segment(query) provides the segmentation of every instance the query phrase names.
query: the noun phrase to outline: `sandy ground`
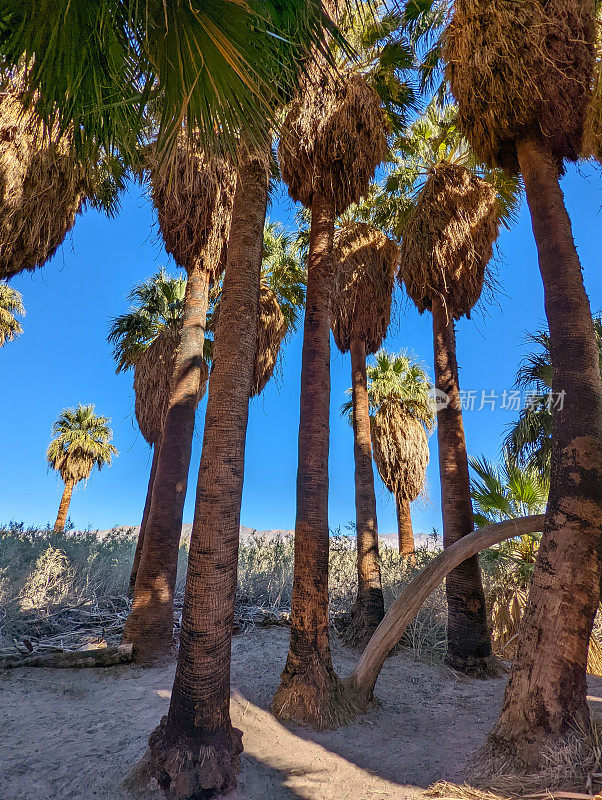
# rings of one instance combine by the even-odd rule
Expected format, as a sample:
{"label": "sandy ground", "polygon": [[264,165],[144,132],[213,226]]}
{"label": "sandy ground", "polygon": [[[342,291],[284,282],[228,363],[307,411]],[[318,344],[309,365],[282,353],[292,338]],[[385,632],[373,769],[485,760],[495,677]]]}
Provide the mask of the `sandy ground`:
{"label": "sandy ground", "polygon": [[[481,681],[460,679],[447,669],[423,664],[402,653],[388,659],[376,688],[381,705],[340,731],[317,733],[303,727],[281,724],[266,710],[285,660],[288,638],[287,628],[254,629],[233,639],[232,714],[234,725],[244,730],[242,768],[236,800],[387,800],[413,797],[438,779],[460,780],[463,761],[482,741],[497,716],[506,680]],[[22,669],[0,672],[0,800],[126,800],[129,796],[121,783],[145,750],[147,736],[167,710],[174,671],[173,665],[148,669],[132,666],[90,670]],[[348,674],[357,656],[334,641],[335,664],[340,675]],[[154,783],[138,798],[153,800],[163,797]]]}

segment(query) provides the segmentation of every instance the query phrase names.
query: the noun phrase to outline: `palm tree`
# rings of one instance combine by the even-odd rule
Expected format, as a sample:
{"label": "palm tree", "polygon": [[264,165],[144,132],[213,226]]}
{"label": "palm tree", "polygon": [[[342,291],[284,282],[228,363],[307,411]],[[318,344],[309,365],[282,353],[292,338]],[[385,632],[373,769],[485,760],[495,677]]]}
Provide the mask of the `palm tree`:
{"label": "palm tree", "polygon": [[334,28],[318,1],[264,2],[260,12],[248,5],[222,0],[209,4],[197,1],[172,5],[156,0],[142,3],[131,0],[117,6],[112,0],[100,0],[91,7],[88,0],[56,0],[48,14],[41,15],[18,0],[6,0],[0,30],[0,53],[6,68],[20,68],[27,63],[23,78],[27,88],[24,99],[28,107],[34,106],[46,124],[73,131],[75,149],[95,160],[99,150],[113,156],[120,152],[129,166],[138,164],[138,148],[145,135],[145,113],[150,102],[155,106],[158,93],[161,97],[159,150],[172,151],[183,119],[187,120],[188,130],[200,132],[204,146],[224,147],[234,153],[239,130],[245,129],[256,144],[267,123],[274,122],[274,105],[296,86],[299,67],[289,69],[288,62],[300,65],[309,47],[323,44],[325,30]]}
{"label": "palm tree", "polygon": [[[333,279],[332,250],[336,217],[367,193],[373,173],[386,154],[385,115],[377,89],[387,89],[378,79],[386,47],[379,52],[375,45],[392,34],[380,27],[378,18],[359,38],[368,43],[365,61],[350,63],[342,59],[336,71],[322,69],[317,57],[284,120],[279,150],[282,175],[292,198],[312,210],[307,268],[308,278],[302,362],[295,540],[295,557],[289,654],[271,707],[279,715],[323,728],[335,725],[349,718],[352,709],[333,668],[328,635],[328,469],[330,377],[330,302]],[[402,87],[397,68],[407,64],[403,46],[395,37],[396,51],[391,45],[389,72],[396,87]],[[372,8],[364,8],[364,14],[346,19],[342,29],[359,30],[372,18]],[[402,110],[408,102],[408,92],[395,93],[395,107]]]}
{"label": "palm tree", "polygon": [[503,759],[507,770],[542,764],[542,746],[560,742],[576,728],[585,732],[590,725],[585,676],[588,642],[599,600],[602,461],[602,387],[593,321],[559,180],[567,161],[576,161],[582,149],[585,117],[592,98],[596,25],[594,0],[513,4],[512,10],[500,0],[459,0],[444,35],[446,75],[459,107],[459,122],[477,155],[492,166],[502,166],[523,178],[539,255],[549,330],[554,395],[563,397],[562,408],[554,407],[550,491],[546,523],[515,659],[501,714],[482,754],[486,772]]}
{"label": "palm tree", "polygon": [[20,324],[16,319],[16,315],[25,315],[25,309],[23,305],[21,293],[11,287],[4,281],[0,281],[0,347],[16,338],[22,334],[23,330]]}
{"label": "palm tree", "polygon": [[375,364],[368,366],[368,393],[372,416],[371,431],[374,448],[374,456],[380,476],[388,490],[394,494],[397,514],[399,551],[404,557],[411,557],[414,552],[414,540],[410,509],[410,505],[425,489],[426,470],[429,460],[429,451],[427,435],[434,426],[434,416],[432,398],[432,386],[425,370],[407,353],[390,354],[384,349],[376,354]]}
{"label": "palm tree", "polygon": [[370,426],[370,409],[366,369],[366,356],[374,354],[382,344],[389,324],[394,279],[398,255],[398,247],[382,233],[367,224],[352,220],[335,232],[333,252],[334,281],[332,299],[332,329],[337,347],[344,353],[349,351],[351,355],[352,397],[352,416],[354,439],[356,526],[358,593],[344,638],[353,645],[365,644],[384,616],[384,606],[378,550],[378,535]]}
{"label": "palm tree", "polygon": [[[153,450],[152,462],[145,504],[130,579],[130,594],[134,589],[150,506],[164,423],[169,403],[176,353],[179,341],[184,307],[186,280],[182,276],[170,277],[163,268],[158,273],[132,290],[127,298],[134,304],[130,312],[113,319],[107,340],[114,345],[113,354],[117,364],[117,372],[134,369],[135,416],[141,433]],[[199,403],[205,390],[208,371],[205,353],[199,396]]]}
{"label": "palm tree", "polygon": [[53,425],[52,433],[55,437],[48,447],[46,455],[50,468],[58,471],[65,485],[54,529],[61,533],[64,529],[73,490],[78,483],[88,479],[94,466],[100,470],[104,465],[110,465],[113,457],[118,452],[111,442],[112,434],[108,418],[95,414],[95,405],[79,405],[75,408],[64,409]]}
{"label": "palm tree", "polygon": [[[400,278],[421,313],[427,309],[432,311],[436,389],[450,400],[438,413],[438,434],[444,545],[448,546],[473,530],[468,464],[460,398],[455,339],[455,320],[468,315],[479,299],[501,222],[508,221],[516,204],[518,185],[516,181],[505,179],[497,172],[483,169],[475,160],[456,123],[456,109],[432,103],[398,143],[397,163],[385,182],[385,191],[375,202],[377,215],[401,238]],[[476,674],[488,674],[491,651],[484,597],[477,558],[473,557],[451,572],[446,581],[448,608],[447,660],[454,668]]]}
{"label": "palm tree", "polygon": [[169,651],[172,642],[173,620],[173,601],[177,572],[177,560],[193,439],[196,412],[207,375],[204,353],[210,286],[216,281],[221,269],[230,225],[235,179],[234,170],[226,159],[207,155],[181,133],[170,169],[161,168],[155,144],[146,152],[151,191],[165,248],[187,275],[178,340],[169,387],[169,400],[163,423],[146,525],[136,577],[132,606],[124,630],[123,641],[132,643],[144,658],[151,659]]}
{"label": "palm tree", "polygon": [[[548,331],[543,330],[527,336],[527,341],[539,348],[524,359],[516,378],[515,387],[528,392],[529,401],[521,411],[517,422],[512,425],[505,440],[505,445],[513,459],[536,470],[549,480],[551,466],[553,417],[552,408],[554,404],[553,385],[553,374],[550,352],[550,337]],[[602,373],[602,318],[594,318],[594,325],[600,356],[600,368]]]}
{"label": "palm tree", "polygon": [[169,712],[149,738],[150,772],[171,797],[214,796],[229,791],[236,785],[242,734],[232,726],[230,718],[230,652],[236,588],[240,511],[244,473],[244,456],[249,400],[253,387],[259,308],[260,276],[263,244],[262,239],[268,195],[268,146],[260,153],[245,152],[238,174],[224,280],[214,344],[213,363],[209,391],[181,627],[179,655]]}

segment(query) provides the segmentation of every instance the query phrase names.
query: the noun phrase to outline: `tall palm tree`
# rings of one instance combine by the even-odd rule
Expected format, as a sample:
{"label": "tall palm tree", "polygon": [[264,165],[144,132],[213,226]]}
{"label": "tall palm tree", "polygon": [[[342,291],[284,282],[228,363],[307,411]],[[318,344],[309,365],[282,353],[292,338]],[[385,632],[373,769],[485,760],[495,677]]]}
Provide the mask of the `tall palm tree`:
{"label": "tall palm tree", "polygon": [[[379,211],[385,221],[402,240],[400,278],[421,313],[427,309],[432,312],[436,388],[450,400],[438,413],[438,434],[444,545],[448,546],[473,530],[469,475],[456,357],[455,320],[468,315],[481,296],[488,262],[491,258],[501,222],[509,220],[516,205],[518,186],[516,181],[504,179],[499,172],[483,169],[476,161],[456,124],[456,109],[432,103],[424,115],[413,124],[399,145],[397,163],[386,180]],[[476,674],[489,674],[491,651],[484,596],[477,558],[473,557],[451,572],[446,581],[448,608],[447,660],[454,668]]]}
{"label": "tall palm tree", "polygon": [[21,293],[11,287],[4,281],[0,281],[0,347],[16,338],[22,334],[23,330],[20,324],[16,318],[17,315],[23,316],[25,312]]}
{"label": "tall palm tree", "polygon": [[[330,377],[330,304],[333,279],[332,253],[335,219],[366,193],[375,170],[386,154],[385,115],[377,89],[383,86],[375,79],[383,62],[375,48],[367,47],[365,63],[341,63],[335,72],[322,69],[317,58],[285,118],[279,150],[282,174],[292,198],[312,210],[307,268],[308,279],[302,361],[295,539],[295,562],[292,601],[290,646],[286,664],[272,706],[276,714],[320,727],[329,727],[350,717],[350,704],[333,669],[328,634],[328,469]],[[379,41],[380,30],[378,19],[371,28],[373,45]],[[408,92],[395,96],[395,107],[403,109]],[[401,87],[395,65],[402,62],[392,58],[391,77]],[[347,20],[349,30],[361,30],[357,17]],[[373,19],[371,8],[365,8],[364,21]],[[398,40],[397,55],[406,54]]]}
{"label": "tall palm tree", "polygon": [[351,219],[335,232],[333,254],[334,281],[332,299],[332,329],[336,345],[341,352],[351,352],[352,418],[354,438],[356,529],[358,590],[345,637],[348,642],[355,645],[365,644],[384,616],[384,606],[378,549],[378,535],[370,427],[370,415],[365,356],[374,354],[379,348],[386,334],[389,322],[398,249],[384,234],[367,224]]}
{"label": "tall palm tree", "polygon": [[230,226],[235,179],[235,173],[228,160],[207,154],[182,133],[178,139],[170,170],[161,167],[155,144],[146,154],[152,195],[165,248],[188,274],[169,390],[169,400],[165,414],[142,547],[136,577],[132,606],[124,630],[124,641],[132,643],[143,658],[152,659],[170,650],[172,641],[173,621],[173,601],[177,572],[177,557],[181,533],[196,413],[206,378],[204,353],[210,286],[216,281],[221,269]]}
{"label": "tall palm tree", "polygon": [[[521,411],[518,420],[511,427],[506,438],[505,443],[513,459],[536,470],[549,480],[551,467],[553,416],[552,409],[554,404],[553,385],[553,372],[551,362],[549,332],[544,330],[528,336],[527,341],[537,347],[536,351],[529,354],[523,361],[516,378],[515,387],[529,393],[529,401]],[[602,318],[594,318],[594,327],[599,348],[600,368],[602,373]]]}
{"label": "tall palm tree", "polygon": [[[130,594],[134,589],[150,506],[164,423],[169,403],[176,353],[179,341],[184,307],[186,280],[182,276],[170,277],[163,268],[148,280],[134,287],[127,298],[134,304],[129,312],[113,319],[107,340],[113,344],[113,354],[117,364],[117,373],[131,368],[134,372],[135,416],[141,433],[153,451],[153,455],[147,492],[130,579]],[[205,360],[202,366],[202,378],[200,386],[199,402],[205,390],[208,368]]]}
{"label": "tall palm tree", "polygon": [[523,178],[538,252],[549,332],[554,395],[563,397],[562,408],[554,407],[550,491],[546,521],[516,657],[501,714],[483,753],[483,762],[493,769],[502,757],[506,770],[542,764],[542,745],[560,741],[576,728],[586,731],[590,723],[585,676],[588,642],[598,604],[601,565],[599,539],[602,526],[602,385],[593,322],[571,226],[559,182],[566,161],[575,161],[582,150],[585,118],[594,85],[595,0],[566,0],[513,4],[512,10],[501,0],[456,0],[444,38],[445,73],[459,106],[459,122],[477,155],[492,166],[501,166]]}
{"label": "tall palm tree", "polygon": [[375,363],[368,367],[368,394],[372,416],[371,431],[376,465],[385,486],[394,494],[397,514],[399,551],[404,557],[411,557],[414,551],[414,538],[411,518],[410,505],[425,489],[426,470],[429,459],[428,434],[434,426],[434,415],[432,397],[432,386],[425,370],[407,353],[390,354],[382,349],[376,356]]}
{"label": "tall palm tree", "polygon": [[95,414],[95,405],[79,405],[75,408],[64,409],[53,425],[52,431],[54,438],[48,447],[46,455],[50,468],[58,471],[65,485],[54,529],[57,533],[64,530],[73,490],[78,483],[87,480],[95,466],[100,470],[104,465],[110,465],[113,457],[117,452],[116,448],[111,444],[112,434],[108,418]]}
{"label": "tall palm tree", "polygon": [[248,152],[241,154],[243,166],[239,167],[225,272],[216,331],[194,518],[182,618],[178,662],[169,711],[149,738],[151,772],[170,797],[213,796],[225,793],[236,785],[242,734],[232,726],[230,718],[230,657],[236,581],[245,444],[249,401],[253,386],[258,323],[262,241],[268,194],[268,146],[260,153]]}

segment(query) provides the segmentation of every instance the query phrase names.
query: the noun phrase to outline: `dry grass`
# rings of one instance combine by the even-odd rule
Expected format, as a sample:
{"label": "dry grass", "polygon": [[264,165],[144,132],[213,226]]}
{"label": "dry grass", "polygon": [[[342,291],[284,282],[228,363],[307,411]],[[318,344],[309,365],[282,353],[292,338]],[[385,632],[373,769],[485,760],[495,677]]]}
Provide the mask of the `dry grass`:
{"label": "dry grass", "polygon": [[68,135],[60,137],[55,130],[50,131],[40,123],[34,112],[25,112],[14,86],[4,85],[0,92],[0,278],[5,278],[25,270],[33,270],[40,267],[52,257],[73,225],[85,199],[87,180],[71,154],[71,145]]}
{"label": "dry grass", "polygon": [[516,141],[530,136],[543,140],[557,158],[576,160],[581,152],[585,113],[590,96],[593,72],[594,0],[521,0],[515,3],[504,0],[455,0],[452,20],[445,34],[444,51],[446,74],[459,107],[459,123],[479,158],[491,166],[500,166],[518,173]]}
{"label": "dry grass", "polygon": [[288,186],[291,197],[306,207],[311,207],[314,192],[334,201],[336,215],[340,214],[366,194],[376,168],[386,154],[385,120],[378,96],[362,76],[333,75],[331,71],[325,69],[316,80],[308,80],[299,95],[291,104],[283,125],[279,153],[282,176]]}
{"label": "dry grass", "polygon": [[389,327],[393,286],[399,251],[397,245],[380,232],[363,222],[336,231],[332,256],[335,275],[332,297],[332,328],[335,341],[341,352],[348,352],[352,340],[356,339],[365,342],[367,355],[377,353]]}
{"label": "dry grass", "polygon": [[492,185],[472,174],[465,167],[455,164],[442,163],[435,168],[425,184],[405,226],[401,250],[399,275],[412,299],[421,312],[430,307],[435,296],[441,298],[455,319],[468,314],[479,299],[483,288],[486,268],[493,255],[493,247],[499,232],[499,215],[497,194]]}

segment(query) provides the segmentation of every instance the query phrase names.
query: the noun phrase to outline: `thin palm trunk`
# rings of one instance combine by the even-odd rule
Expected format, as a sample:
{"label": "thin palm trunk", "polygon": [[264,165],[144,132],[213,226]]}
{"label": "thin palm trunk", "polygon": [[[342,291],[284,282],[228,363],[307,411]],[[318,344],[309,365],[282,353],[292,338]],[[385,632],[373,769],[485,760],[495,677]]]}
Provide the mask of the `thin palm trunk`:
{"label": "thin palm trunk", "polygon": [[330,300],[332,276],[331,256],[334,231],[335,211],[333,202],[315,194],[311,210],[310,244],[307,267],[308,274],[302,360],[297,485],[297,502],[290,644],[286,665],[272,705],[275,713],[321,728],[335,724],[343,691],[334,672],[329,644],[328,581],[329,530],[328,521],[328,488],[330,373]]}
{"label": "thin palm trunk", "polygon": [[[444,548],[449,546],[473,531],[474,524],[470,491],[469,469],[462,415],[456,353],[454,322],[443,301],[435,298],[432,305],[436,388],[448,396],[449,404],[438,413],[438,437]],[[456,669],[477,674],[487,674],[492,647],[487,624],[485,600],[480,574],[478,559],[475,555],[452,571],[445,582],[448,607],[448,625],[447,662]]]}
{"label": "thin palm trunk", "polygon": [[151,769],[161,786],[169,792],[169,798],[207,797],[228,792],[236,785],[242,734],[230,722],[230,654],[237,576],[237,563],[248,407],[252,386],[254,357],[256,344],[263,231],[267,202],[267,175],[264,163],[254,160],[240,168],[234,202],[224,284],[214,350],[214,360],[209,392],[183,611],[178,662],[169,711],[149,740],[152,758]]}
{"label": "thin palm trunk", "polygon": [[412,522],[411,518],[410,503],[407,499],[396,498],[396,506],[398,529],[398,537],[399,553],[405,558],[411,558],[415,551],[415,547]]}
{"label": "thin palm trunk", "polygon": [[346,633],[347,642],[357,645],[366,643],[384,616],[384,605],[380,567],[371,437],[366,367],[366,348],[364,342],[356,339],[350,342],[352,382],[354,449],[358,593],[351,615],[351,623]]}
{"label": "thin palm trunk", "polygon": [[54,532],[61,532],[64,530],[75,482],[71,480],[66,481],[54,527]]}
{"label": "thin palm trunk", "polygon": [[569,219],[559,182],[557,166],[550,153],[531,141],[524,141],[517,148],[539,254],[539,262],[545,293],[545,308],[550,331],[554,399],[551,483],[545,525],[528,602],[522,621],[519,644],[501,714],[490,741],[527,765],[537,765],[541,758],[541,745],[580,727],[585,732],[589,727],[589,714],[586,699],[586,670],[588,643],[599,598],[600,560],[600,536],[602,532],[602,392],[598,356],[591,313]]}
{"label": "thin palm trunk", "polygon": [[176,580],[178,553],[199,391],[209,290],[209,274],[200,260],[189,273],[185,295],[181,336],[175,364],[170,401],[164,424],[162,441],[158,457],[150,508],[135,585],[132,608],[125,625],[123,641],[133,644],[139,656],[149,659],[169,651],[172,643],[173,619],[173,598]]}
{"label": "thin palm trunk", "polygon": [[129,596],[133,596],[137,574],[139,567],[145,532],[151,505],[152,493],[157,466],[160,448],[160,443],[156,442],[153,446],[153,455],[148,485],[146,499],[133,561],[129,584]]}

